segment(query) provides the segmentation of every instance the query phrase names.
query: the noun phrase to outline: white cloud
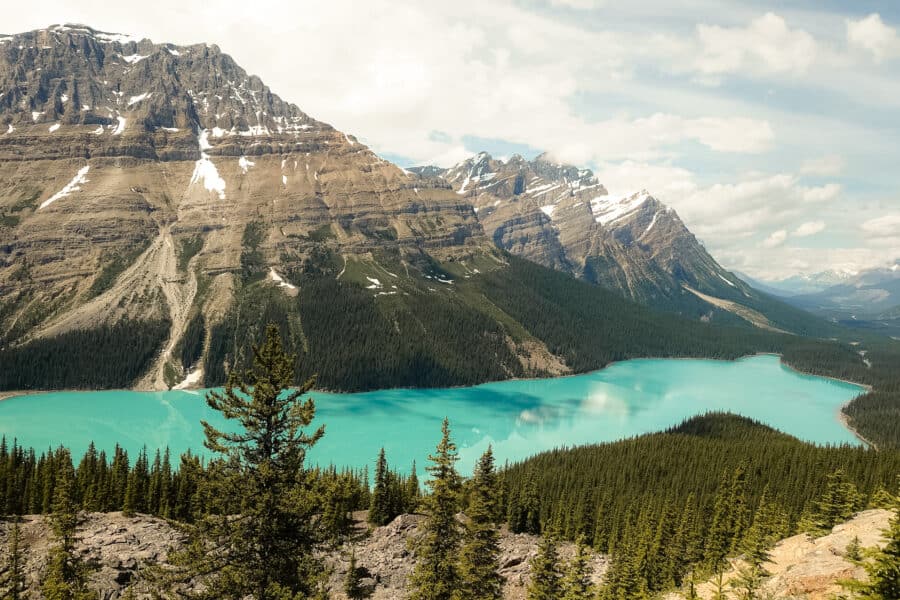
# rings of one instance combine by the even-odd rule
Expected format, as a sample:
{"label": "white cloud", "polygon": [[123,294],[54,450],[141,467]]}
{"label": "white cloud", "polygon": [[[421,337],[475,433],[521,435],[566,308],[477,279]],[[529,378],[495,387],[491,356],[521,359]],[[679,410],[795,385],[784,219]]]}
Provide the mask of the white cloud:
{"label": "white cloud", "polygon": [[778,247],[784,244],[788,236],[787,231],[782,229],[774,232],[761,243],[761,247],[770,249]]}
{"label": "white cloud", "polygon": [[884,216],[871,219],[865,222],[861,225],[861,229],[865,234],[876,237],[895,237],[900,238],[900,214],[889,214]]}
{"label": "white cloud", "polygon": [[556,7],[563,7],[572,8],[580,10],[586,10],[600,7],[604,4],[604,0],[550,0],[550,5]]}
{"label": "white cloud", "polygon": [[823,232],[826,228],[826,223],[823,221],[812,221],[803,223],[792,232],[793,237],[808,237]]}
{"label": "white cloud", "polygon": [[807,71],[817,57],[817,44],[814,38],[804,30],[790,28],[784,18],[770,12],[750,22],[747,27],[727,27],[699,24],[696,31],[701,50],[693,63],[694,70],[704,75],[713,76],[731,73],[751,71],[757,73],[801,73]]}
{"label": "white cloud", "polygon": [[789,174],[768,175],[756,175],[736,183],[718,184],[698,189],[682,198],[676,198],[671,202],[698,234],[714,243],[729,243],[735,235],[749,236],[768,228],[786,228],[800,221],[819,205],[830,203],[841,195],[841,186],[833,183],[813,187],[801,185],[797,177]]}
{"label": "white cloud", "polygon": [[[863,201],[853,181],[865,181],[873,188],[895,186],[896,145],[886,124],[900,107],[900,78],[867,60],[855,60],[849,48],[887,59],[894,53],[894,29],[872,17],[845,26],[845,15],[816,10],[762,15],[749,4],[699,0],[669,6],[589,0],[459,0],[453,4],[404,0],[332,0],[324,4],[303,0],[213,0],[207,3],[157,0],[153,10],[109,11],[107,0],[49,0],[4,16],[5,31],[22,31],[61,21],[84,22],[101,29],[143,34],[157,41],[216,43],[249,71],[260,75],[272,90],[314,116],[359,137],[378,152],[400,155],[421,163],[452,164],[478,148],[464,146],[466,136],[503,140],[553,152],[562,160],[595,167],[613,194],[646,188],[672,206],[720,259],[751,268],[803,268],[800,264],[844,260],[839,254],[791,248],[792,235],[778,248],[760,249],[759,242],[774,231],[796,232],[810,220],[826,222],[826,232],[814,242],[841,247],[852,260],[865,260],[872,244],[889,253],[891,236],[861,238],[860,222],[890,211],[892,206],[878,206],[856,215]],[[802,177],[833,178],[844,172],[844,158],[853,175],[846,193],[838,183],[810,186]],[[807,161],[792,174],[745,173],[752,169],[773,173],[814,149],[823,156]],[[716,88],[696,85],[697,79],[719,84],[727,78],[741,80],[741,86]],[[585,11],[599,6],[603,6],[602,20]],[[211,4],[217,17],[208,19]]]}
{"label": "white cloud", "polygon": [[847,20],[846,25],[847,40],[850,46],[870,53],[877,63],[900,53],[900,40],[895,29],[885,24],[878,13],[874,13],[860,20]]}
{"label": "white cloud", "polygon": [[845,162],[842,156],[836,155],[829,155],[818,158],[810,159],[803,162],[800,171],[801,175],[820,176],[833,177],[841,174],[845,167]]}

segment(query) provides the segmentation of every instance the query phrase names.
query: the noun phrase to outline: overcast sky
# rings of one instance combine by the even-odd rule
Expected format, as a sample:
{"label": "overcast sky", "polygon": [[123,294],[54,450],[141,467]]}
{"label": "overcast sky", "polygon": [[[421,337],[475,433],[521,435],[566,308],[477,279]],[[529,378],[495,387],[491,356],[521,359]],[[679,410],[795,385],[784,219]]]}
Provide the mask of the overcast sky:
{"label": "overcast sky", "polygon": [[561,160],[593,168],[613,195],[646,189],[673,207],[724,266],[767,279],[833,268],[854,270],[900,259],[900,3],[889,0],[797,0],[793,2],[686,0],[456,0],[452,2],[392,0],[224,0],[216,1],[162,0],[113,6],[106,0],[44,0],[4,11],[2,26],[9,34],[68,21],[174,43],[214,42],[279,94],[313,116],[359,137],[380,154],[405,166],[428,163],[446,166],[482,149],[503,157],[516,151],[530,157],[546,149]]}

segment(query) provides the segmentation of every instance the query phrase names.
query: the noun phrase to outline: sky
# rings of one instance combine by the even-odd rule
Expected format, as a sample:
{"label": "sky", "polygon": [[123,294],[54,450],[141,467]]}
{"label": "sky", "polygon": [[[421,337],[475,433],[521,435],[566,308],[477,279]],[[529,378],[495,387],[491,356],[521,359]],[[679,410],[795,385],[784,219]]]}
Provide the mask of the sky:
{"label": "sky", "polygon": [[447,167],[483,149],[499,157],[517,152],[529,157],[545,151],[562,161],[592,168],[613,196],[644,190],[676,209],[686,224],[724,266],[767,281],[830,269],[854,271],[893,262],[900,253],[900,2],[859,0],[730,1],[720,0],[456,0],[452,2],[393,0],[253,0],[157,0],[110,9],[109,0],[44,0],[37,4],[4,11],[3,28],[7,34],[68,22],[180,44],[215,43],[278,94],[314,117],[354,135],[384,157],[403,165],[436,164]]}

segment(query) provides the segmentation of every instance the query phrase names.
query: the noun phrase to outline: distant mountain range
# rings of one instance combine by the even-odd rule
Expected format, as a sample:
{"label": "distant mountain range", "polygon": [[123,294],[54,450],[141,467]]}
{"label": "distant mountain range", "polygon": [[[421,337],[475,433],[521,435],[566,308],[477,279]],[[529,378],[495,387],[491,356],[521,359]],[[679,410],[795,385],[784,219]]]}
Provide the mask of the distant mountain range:
{"label": "distant mountain range", "polygon": [[[612,290],[630,300],[704,321],[801,333],[822,332],[824,323],[757,291],[717,264],[673,211],[646,192],[613,199],[590,171],[554,162],[551,158],[496,160],[482,153],[448,170],[428,167],[407,172],[377,156],[353,137],[319,121],[282,99],[213,44],[181,46],[101,32],[82,25],[63,25],[0,38],[0,349],[39,348],[46,363],[51,340],[97,341],[115,333],[143,388],[222,383],[225,367],[246,360],[247,344],[265,320],[281,321],[298,347],[313,355],[327,351],[334,365],[316,365],[319,372],[336,374],[349,361],[360,371],[360,386],[457,383],[569,370],[561,350],[490,300],[485,278],[532,271],[511,267],[510,253]],[[522,297],[536,282],[503,280]],[[147,359],[124,343],[130,337],[145,342]],[[335,354],[348,345],[357,353],[341,358]],[[357,325],[351,315],[367,314]]]}
{"label": "distant mountain range", "polygon": [[900,333],[900,258],[892,266],[871,269],[860,272],[822,290],[812,293],[794,295],[784,300],[800,308],[852,327],[861,327],[884,330],[895,335]]}
{"label": "distant mountain range", "polygon": [[830,287],[850,281],[860,274],[855,271],[845,271],[828,270],[811,274],[800,274],[779,280],[763,280],[741,273],[736,273],[744,280],[758,289],[784,297],[794,296],[804,294],[814,294],[825,290]]}

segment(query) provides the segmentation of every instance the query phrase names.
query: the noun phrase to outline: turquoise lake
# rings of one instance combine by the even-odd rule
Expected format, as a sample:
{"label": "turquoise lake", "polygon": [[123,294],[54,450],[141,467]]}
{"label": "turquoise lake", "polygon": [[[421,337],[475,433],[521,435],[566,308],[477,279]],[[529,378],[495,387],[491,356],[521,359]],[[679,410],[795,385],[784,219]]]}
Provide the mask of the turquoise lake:
{"label": "turquoise lake", "polygon": [[[350,394],[312,393],[317,405],[316,423],[326,423],[326,435],[309,456],[312,462],[360,467],[373,464],[379,448],[384,447],[390,464],[406,471],[414,458],[421,469],[440,436],[440,423],[445,415],[450,418],[454,438],[460,450],[460,470],[466,474],[490,442],[499,461],[514,460],[557,447],[615,440],[668,428],[697,413],[726,410],[759,420],[801,439],[822,444],[860,443],[838,420],[839,407],[864,391],[860,386],[797,373],[781,365],[777,356],[763,355],[733,361],[644,359],[622,362],[593,373],[553,379],[506,381],[465,388],[437,389],[399,389]],[[219,425],[223,421],[206,406],[201,391],[140,392],[128,391],[101,391],[93,392],[63,392],[14,397],[0,402],[0,434],[39,450],[64,444],[78,457],[91,441],[109,452],[117,442],[134,455],[144,444],[151,450],[168,446],[175,457],[187,449],[203,451],[201,417]]]}

